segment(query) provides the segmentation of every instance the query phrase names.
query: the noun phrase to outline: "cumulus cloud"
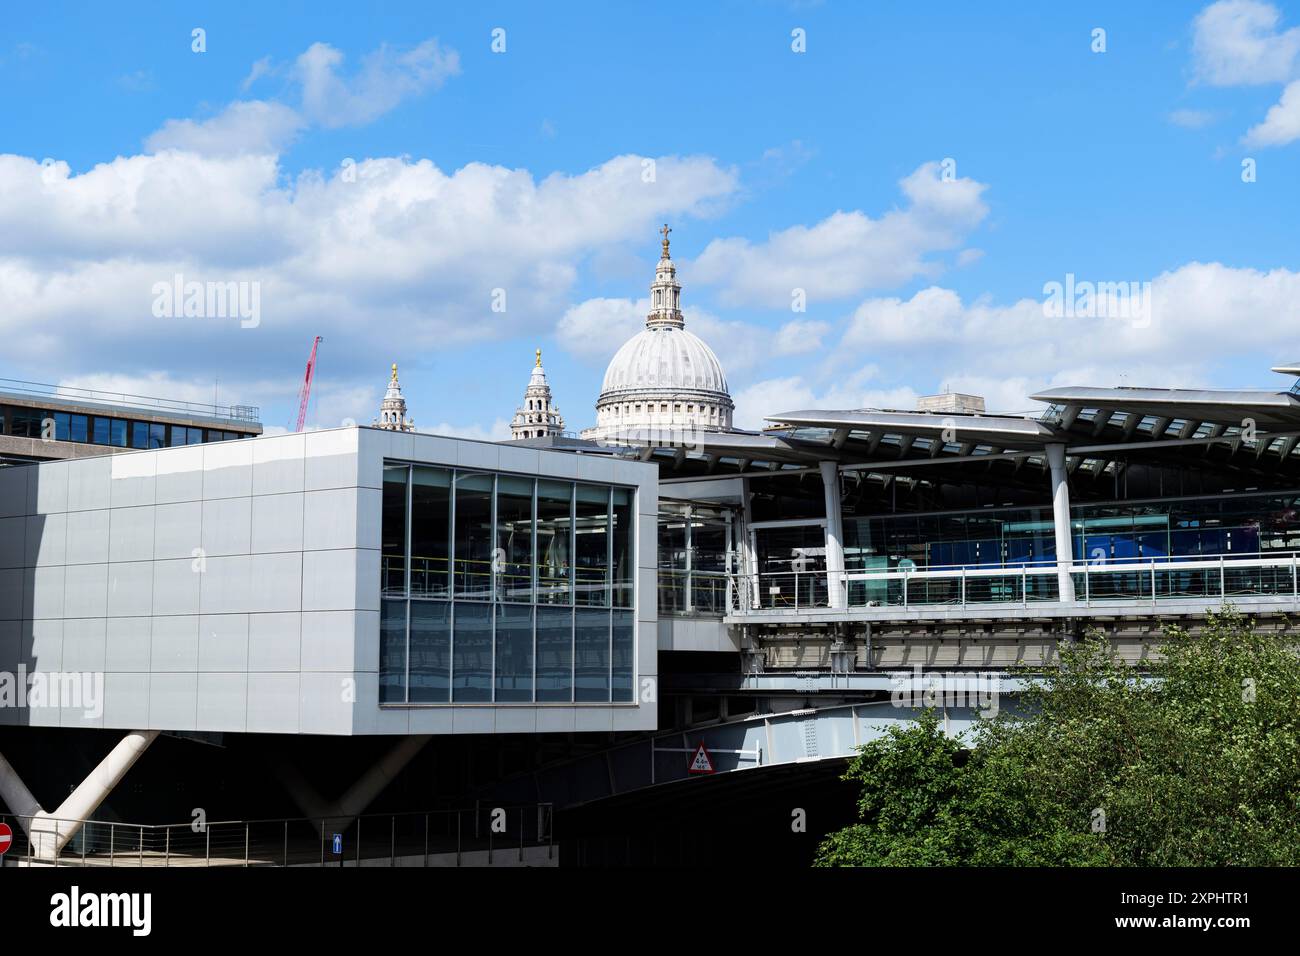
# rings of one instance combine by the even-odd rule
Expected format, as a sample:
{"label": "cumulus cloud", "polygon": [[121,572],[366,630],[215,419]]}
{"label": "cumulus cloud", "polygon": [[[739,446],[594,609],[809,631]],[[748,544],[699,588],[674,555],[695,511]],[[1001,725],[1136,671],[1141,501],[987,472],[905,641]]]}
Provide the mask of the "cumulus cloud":
{"label": "cumulus cloud", "polygon": [[1251,128],[1243,139],[1247,146],[1279,146],[1288,144],[1300,138],[1300,80],[1291,82],[1284,90],[1279,103],[1270,108],[1263,122]]}
{"label": "cumulus cloud", "polygon": [[819,386],[801,375],[764,379],[741,389],[733,395],[736,407],[733,419],[737,427],[756,430],[771,425],[765,418],[776,414],[807,409],[851,409],[874,408],[906,409],[915,408],[918,393],[909,386],[885,387],[870,384],[879,372],[875,366],[869,366],[849,376]]}
{"label": "cumulus cloud", "polygon": [[840,345],[847,354],[872,354],[879,363],[888,357],[891,370],[903,379],[987,395],[990,408],[1024,409],[1026,395],[1049,384],[1137,384],[1171,387],[1205,379],[1212,365],[1237,358],[1276,354],[1279,342],[1289,341],[1300,313],[1300,273],[1284,269],[1265,271],[1193,262],[1152,279],[1150,318],[1086,317],[1046,317],[1042,300],[1028,298],[1004,305],[982,299],[966,303],[952,290],[936,287],[921,290],[909,299],[877,298],[863,302],[855,311]]}
{"label": "cumulus cloud", "polygon": [[298,90],[300,102],[297,108],[278,101],[254,100],[234,101],[209,120],[171,119],[145,140],[148,151],[181,150],[212,156],[248,154],[280,155],[309,125],[330,128],[363,125],[392,110],[406,99],[442,86],[446,79],[460,72],[458,53],[431,38],[405,52],[385,45],[362,57],[360,68],[351,75],[343,73],[344,53],[329,44],[318,42],[309,47],[290,65],[277,65],[267,56],[255,61],[240,87],[245,92],[264,75],[279,74],[288,75],[290,91]]}
{"label": "cumulus cloud", "polygon": [[828,322],[795,320],[785,324],[778,329],[773,344],[775,352],[780,355],[794,356],[816,352],[823,347],[823,336],[831,329]]}
{"label": "cumulus cloud", "polygon": [[803,289],[809,301],[837,300],[873,288],[888,287],[938,272],[939,265],[929,258],[933,253],[954,248],[985,218],[988,210],[981,197],[987,186],[970,179],[944,180],[938,162],[925,163],[899,183],[909,205],[874,219],[860,211],[838,211],[812,226],[799,225],[770,235],[766,242],[754,243],[742,238],[712,240],[693,265],[693,275],[702,282],[719,286],[719,296],[725,304],[749,304],[788,309],[796,289]]}
{"label": "cumulus cloud", "polygon": [[296,111],[279,103],[262,101],[237,101],[226,107],[222,112],[208,120],[198,121],[191,119],[169,120],[158,130],[145,139],[145,147],[152,152],[174,149],[214,156],[235,155],[244,153],[277,155],[282,152],[297,136],[306,124],[304,120]]}
{"label": "cumulus cloud", "polygon": [[417,431],[445,436],[488,441],[499,441],[511,439],[510,422],[503,418],[497,418],[491,425],[475,424],[464,425],[444,421],[432,427],[418,427]]}
{"label": "cumulus cloud", "polygon": [[1221,0],[1206,7],[1193,22],[1193,66],[1196,77],[1207,84],[1222,86],[1283,83],[1292,77],[1300,51],[1300,27],[1280,30],[1281,14],[1275,6],[1255,0]]}
{"label": "cumulus cloud", "polygon": [[[636,300],[621,298],[592,298],[570,307],[556,325],[556,335],[563,349],[593,365],[604,366],[626,341],[643,329],[650,306],[649,297]],[[683,309],[686,328],[706,342],[713,349],[727,375],[751,368],[772,353],[769,333],[760,327],[739,321],[722,319],[704,310],[688,307]]]}
{"label": "cumulus cloud", "polygon": [[[371,385],[376,369],[387,369],[396,335],[404,352],[437,357],[444,348],[552,325],[556,303],[568,300],[582,264],[598,249],[648,236],[665,216],[689,218],[738,189],[736,173],[704,157],[658,157],[656,182],[644,183],[640,156],[620,156],[580,173],[535,178],[526,170],[474,163],[446,172],[429,161],[379,157],[327,173],[311,170],[290,181],[273,155],[213,155],[169,149],[150,155],[120,157],[75,176],[66,164],[0,154],[0,329],[10,361],[35,368],[54,364],[81,379],[104,368],[106,358],[125,375],[139,376],[165,369],[171,383],[208,382],[218,374],[241,401],[269,402],[264,381],[284,374],[286,356],[304,356],[313,335],[323,334],[331,375],[342,384]],[[153,313],[154,286],[180,275],[185,281],[258,283],[262,315],[255,328],[223,316],[158,318]],[[328,417],[371,417],[374,406],[348,410],[359,394],[328,410]],[[281,388],[290,396],[298,385],[293,379]]]}
{"label": "cumulus cloud", "polygon": [[437,40],[430,38],[409,51],[400,51],[385,45],[364,57],[359,71],[349,78],[339,73],[345,54],[328,44],[319,42],[312,45],[296,60],[296,76],[302,87],[302,111],[311,121],[327,128],[365,124],[389,111],[407,97],[438,88],[450,77],[460,73],[459,57],[456,51],[442,47]]}

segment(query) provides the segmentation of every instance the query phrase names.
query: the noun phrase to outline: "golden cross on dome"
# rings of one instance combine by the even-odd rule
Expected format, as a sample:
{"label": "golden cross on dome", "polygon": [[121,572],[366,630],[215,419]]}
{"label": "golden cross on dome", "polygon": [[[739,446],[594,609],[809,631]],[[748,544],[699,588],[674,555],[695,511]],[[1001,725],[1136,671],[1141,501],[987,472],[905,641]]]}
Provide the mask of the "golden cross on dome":
{"label": "golden cross on dome", "polygon": [[391,367],[391,377],[392,381],[396,381],[398,376],[398,367],[396,363],[393,363]]}
{"label": "golden cross on dome", "polygon": [[536,351],[536,367],[541,367],[541,350],[539,347]]}
{"label": "golden cross on dome", "polygon": [[662,245],[663,257],[669,257],[669,235],[672,231],[668,225],[664,224],[660,232],[663,237]]}

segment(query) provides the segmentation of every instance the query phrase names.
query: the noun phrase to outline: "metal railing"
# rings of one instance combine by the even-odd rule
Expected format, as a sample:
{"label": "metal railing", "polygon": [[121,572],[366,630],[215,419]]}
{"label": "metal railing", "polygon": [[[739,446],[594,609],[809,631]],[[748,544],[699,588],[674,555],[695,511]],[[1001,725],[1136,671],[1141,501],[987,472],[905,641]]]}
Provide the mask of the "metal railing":
{"label": "metal railing", "polygon": [[[501,864],[532,859],[527,850],[544,850],[545,860],[555,859],[552,804],[480,807],[455,810],[363,815],[355,818],[294,818],[157,825],[0,815],[0,822],[10,823],[13,832],[12,845],[0,863],[39,866],[168,867],[179,866],[218,867],[361,866],[428,866],[436,857],[439,865]],[[57,853],[53,852],[61,837],[71,833]]]}
{"label": "metal railing", "polygon": [[257,406],[243,405],[231,405],[227,406],[158,398],[122,392],[116,392],[62,385],[55,385],[0,378],[0,392],[72,402],[84,401],[97,405],[111,405],[135,410],[187,415],[254,423],[260,422],[260,410]]}
{"label": "metal railing", "polygon": [[[1087,606],[1116,602],[1157,603],[1174,600],[1226,601],[1246,597],[1287,598],[1300,606],[1300,570],[1297,551],[1189,556],[1136,557],[1072,563],[1067,567],[1074,585],[1075,602]],[[881,608],[963,607],[985,605],[1018,605],[1025,607],[1060,602],[1058,567],[1053,561],[993,567],[964,565],[884,570],[849,570],[838,576],[845,590],[845,604],[848,609]],[[829,573],[808,571],[734,575],[731,614],[743,614],[778,609],[829,608]]]}
{"label": "metal railing", "polygon": [[730,600],[729,595],[732,577],[724,572],[689,571],[660,568],[658,572],[658,605],[660,614],[683,615],[719,616],[726,613]]}

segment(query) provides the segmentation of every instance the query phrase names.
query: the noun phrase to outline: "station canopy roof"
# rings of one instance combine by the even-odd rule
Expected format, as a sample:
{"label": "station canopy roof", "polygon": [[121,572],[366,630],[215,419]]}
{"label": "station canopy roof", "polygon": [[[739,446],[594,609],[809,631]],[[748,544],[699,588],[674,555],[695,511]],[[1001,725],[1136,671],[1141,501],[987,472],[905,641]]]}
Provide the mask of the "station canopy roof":
{"label": "station canopy roof", "polygon": [[[738,474],[764,474],[807,471],[832,460],[842,468],[937,477],[932,468],[940,464],[970,474],[1027,478],[1046,469],[1046,445],[1065,444],[1070,471],[1101,475],[1132,459],[1177,467],[1205,468],[1220,465],[1244,472],[1294,470],[1300,480],[1300,397],[1295,391],[1074,387],[1049,388],[1029,397],[1047,407],[1041,412],[998,414],[878,409],[781,411],[766,417],[771,424],[761,432],[685,430],[631,431],[612,441],[628,447],[628,455],[660,463],[662,478],[720,478]],[[962,480],[950,472],[945,479]]]}

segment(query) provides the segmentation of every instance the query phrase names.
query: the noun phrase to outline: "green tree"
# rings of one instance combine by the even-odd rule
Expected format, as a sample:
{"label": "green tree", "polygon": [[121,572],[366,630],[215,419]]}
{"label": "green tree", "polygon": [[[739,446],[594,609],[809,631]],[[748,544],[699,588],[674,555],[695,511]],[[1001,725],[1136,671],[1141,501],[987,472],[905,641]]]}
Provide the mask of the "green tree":
{"label": "green tree", "polygon": [[859,824],[830,835],[818,849],[818,865],[1117,865],[1150,866],[1300,865],[1300,661],[1291,638],[1258,630],[1238,614],[1228,611],[1210,618],[1196,634],[1170,628],[1143,669],[1116,660],[1108,642],[1096,635],[1061,648],[1060,666],[1030,682],[1017,707],[980,722],[963,742],[946,738],[933,711],[860,749],[845,776],[860,783]]}

